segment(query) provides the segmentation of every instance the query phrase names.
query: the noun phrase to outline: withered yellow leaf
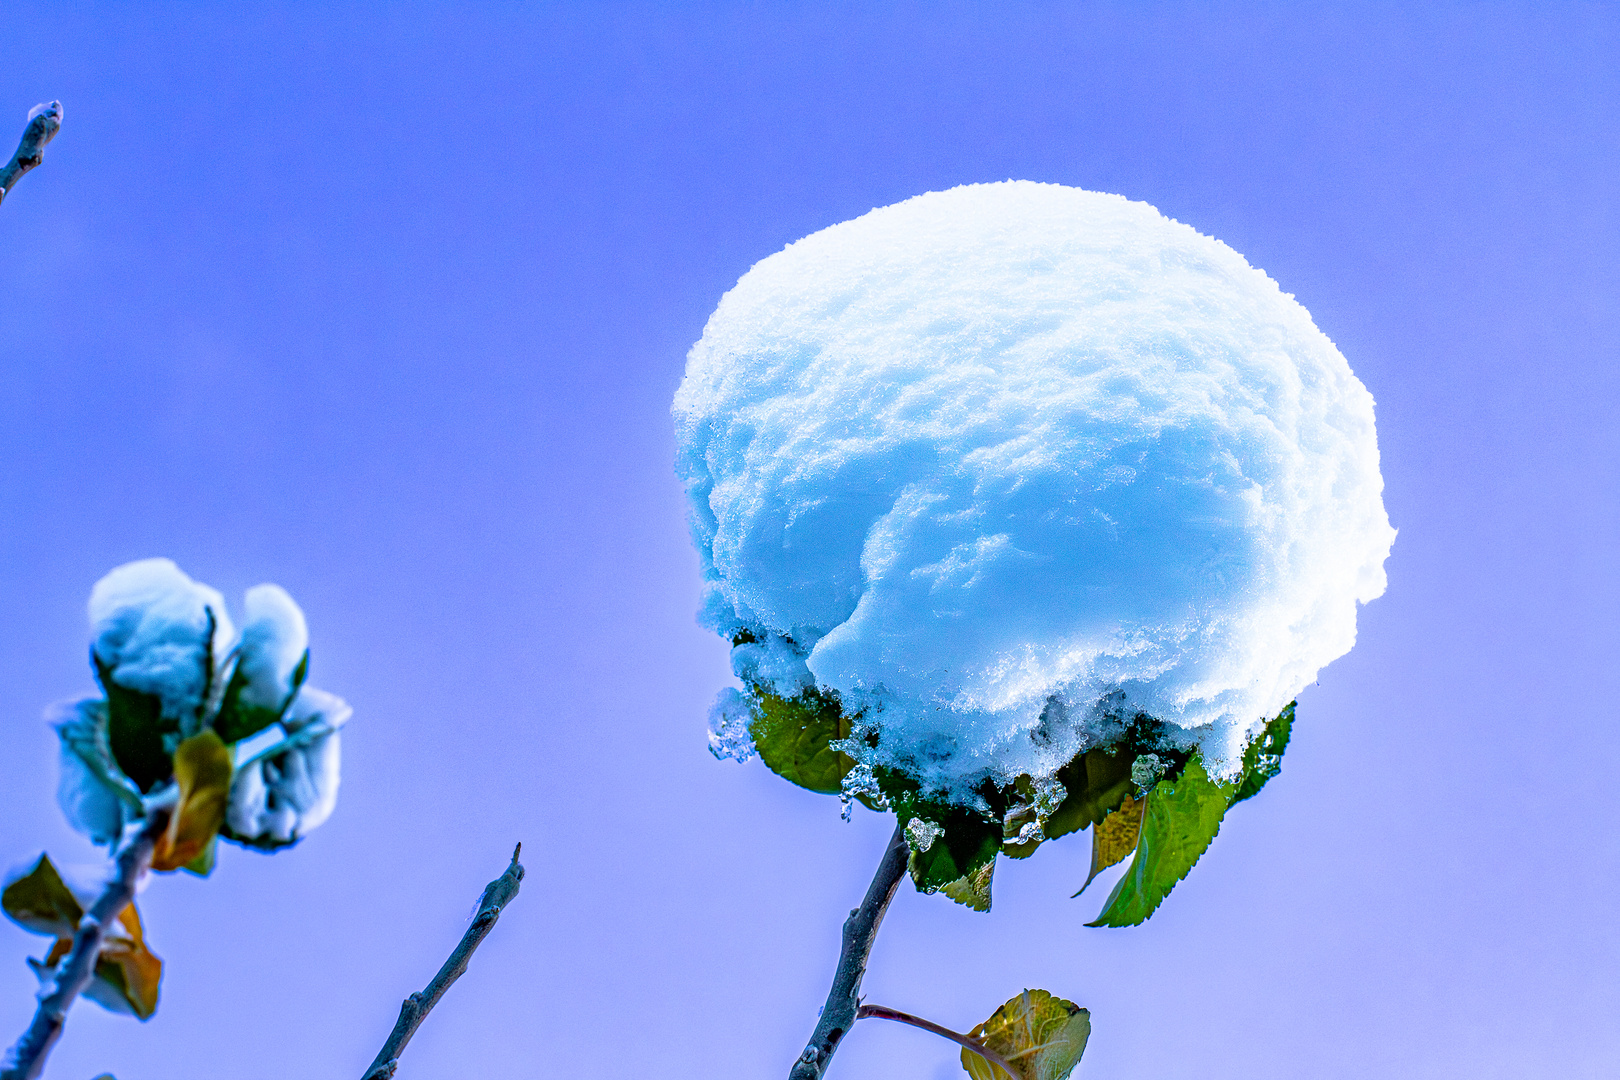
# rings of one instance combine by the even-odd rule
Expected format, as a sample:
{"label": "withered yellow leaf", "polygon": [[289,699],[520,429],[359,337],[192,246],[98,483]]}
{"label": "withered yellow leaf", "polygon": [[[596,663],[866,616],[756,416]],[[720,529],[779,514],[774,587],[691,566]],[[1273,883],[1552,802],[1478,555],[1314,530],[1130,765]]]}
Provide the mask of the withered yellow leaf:
{"label": "withered yellow leaf", "polygon": [[120,930],[109,930],[96,964],[94,981],[86,993],[110,1010],[129,1012],[143,1021],[153,1015],[157,1006],[163,963],[146,946],[139,916],[134,905],[130,903],[119,916]]}

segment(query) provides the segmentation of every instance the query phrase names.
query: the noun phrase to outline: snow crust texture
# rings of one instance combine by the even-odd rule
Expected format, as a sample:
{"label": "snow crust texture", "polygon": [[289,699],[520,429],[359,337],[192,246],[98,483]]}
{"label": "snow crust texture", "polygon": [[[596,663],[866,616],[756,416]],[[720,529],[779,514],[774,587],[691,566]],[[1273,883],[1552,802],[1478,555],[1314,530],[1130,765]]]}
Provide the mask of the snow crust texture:
{"label": "snow crust texture", "polygon": [[[789,697],[812,684],[831,691],[878,739],[870,760],[903,768],[929,788],[962,799],[983,779],[1046,778],[1126,715],[1142,712],[1181,729],[1218,775],[1234,772],[1245,735],[1280,709],[1355,642],[1357,606],[1382,594],[1393,531],[1384,512],[1372,397],[1302,306],[1233,250],[1138,201],[1054,185],[1010,181],[922,195],[817,233],[756,264],[721,301],[694,348],[674,404],[678,461],[706,579],[701,622],[735,641],[733,667],[746,684]],[[735,720],[737,701],[726,699],[715,716]]]}

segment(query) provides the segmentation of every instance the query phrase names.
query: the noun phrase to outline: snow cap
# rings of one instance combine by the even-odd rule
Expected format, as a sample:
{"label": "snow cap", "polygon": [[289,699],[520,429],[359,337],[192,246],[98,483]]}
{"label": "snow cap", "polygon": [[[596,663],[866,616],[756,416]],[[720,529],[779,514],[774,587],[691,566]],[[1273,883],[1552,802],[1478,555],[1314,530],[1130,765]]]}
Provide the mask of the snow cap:
{"label": "snow cap", "polygon": [[294,691],[293,676],[303,661],[308,648],[308,631],[303,612],[282,587],[272,584],[261,584],[248,590],[244,599],[245,621],[240,638],[238,670],[245,680],[241,694],[241,701],[250,707],[280,711]]}
{"label": "snow cap", "polygon": [[91,592],[89,610],[94,656],[115,683],[125,688],[157,696],[164,717],[184,723],[196,720],[207,696],[211,674],[223,659],[235,634],[222,597],[217,591],[192,580],[169,559],[153,558],[121,565],[98,581]]}
{"label": "snow cap", "polygon": [[1356,606],[1382,594],[1393,531],[1384,512],[1372,397],[1302,306],[1230,248],[1138,201],[1055,185],[1008,181],[926,194],[818,232],[759,262],[723,297],[693,349],[674,404],[678,457],[706,582],[701,621],[741,645],[734,654],[739,677],[786,697],[812,681],[877,730],[875,758],[963,801],[982,779],[1047,778],[1105,730],[1105,712],[1142,712],[1183,729],[1217,775],[1234,772],[1245,734],[1280,709],[1355,642]]}

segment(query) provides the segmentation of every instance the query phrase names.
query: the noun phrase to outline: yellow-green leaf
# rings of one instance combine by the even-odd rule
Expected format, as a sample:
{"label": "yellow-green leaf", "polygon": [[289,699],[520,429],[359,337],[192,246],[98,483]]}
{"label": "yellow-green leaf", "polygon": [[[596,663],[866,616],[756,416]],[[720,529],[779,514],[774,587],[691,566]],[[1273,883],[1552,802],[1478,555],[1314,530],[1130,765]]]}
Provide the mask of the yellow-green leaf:
{"label": "yellow-green leaf", "polygon": [[991,887],[995,862],[993,857],[977,869],[943,886],[940,891],[955,902],[981,912],[988,912],[991,907]]}
{"label": "yellow-green leaf", "polygon": [[1133,853],[1137,846],[1146,798],[1137,800],[1128,794],[1120,806],[1092,828],[1093,848],[1091,867],[1086,881],[1074,895],[1079,896],[1102,871],[1115,865]]}
{"label": "yellow-green leaf", "polygon": [[1187,874],[1216,836],[1235,784],[1218,784],[1209,778],[1199,755],[1194,754],[1176,780],[1160,781],[1146,797],[1140,834],[1131,866],[1120,879],[1097,919],[1086,925],[1115,927],[1136,926],[1148,918],[1173,888]]}
{"label": "yellow-green leaf", "polygon": [[231,751],[214,731],[207,730],[180,743],[174,754],[174,776],[179,788],[179,800],[172,814],[167,830],[154,847],[153,870],[172,871],[187,865],[204,853],[224,822],[233,769]]}
{"label": "yellow-green leaf", "polygon": [[211,873],[216,861],[219,836],[210,837],[207,844],[201,852],[181,868],[199,877],[208,877]]}
{"label": "yellow-green leaf", "polygon": [[[1043,990],[1026,990],[998,1009],[986,1022],[975,1027],[969,1034],[1012,1064],[1021,1074],[1011,1080],[1063,1080],[1070,1075],[1084,1051],[1090,1032],[1090,1012]],[[965,1048],[961,1054],[962,1065],[974,1080],[1008,1080],[1001,1068]]]}
{"label": "yellow-green leaf", "polygon": [[0,905],[11,919],[30,931],[54,936],[71,938],[83,916],[83,907],[67,887],[47,855],[42,854],[32,870],[8,884],[0,895]]}

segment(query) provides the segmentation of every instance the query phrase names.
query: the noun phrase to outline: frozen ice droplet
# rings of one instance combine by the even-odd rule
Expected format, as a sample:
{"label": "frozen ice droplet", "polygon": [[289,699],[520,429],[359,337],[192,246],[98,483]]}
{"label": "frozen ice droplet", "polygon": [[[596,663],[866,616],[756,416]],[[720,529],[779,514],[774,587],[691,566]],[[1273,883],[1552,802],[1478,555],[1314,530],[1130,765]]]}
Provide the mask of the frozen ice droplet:
{"label": "frozen ice droplet", "polygon": [[708,734],[709,748],[715,758],[723,760],[730,758],[742,763],[755,756],[757,752],[749,730],[750,712],[747,701],[737,689],[728,687],[721,691],[709,713]]}

